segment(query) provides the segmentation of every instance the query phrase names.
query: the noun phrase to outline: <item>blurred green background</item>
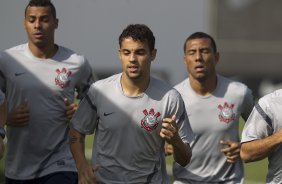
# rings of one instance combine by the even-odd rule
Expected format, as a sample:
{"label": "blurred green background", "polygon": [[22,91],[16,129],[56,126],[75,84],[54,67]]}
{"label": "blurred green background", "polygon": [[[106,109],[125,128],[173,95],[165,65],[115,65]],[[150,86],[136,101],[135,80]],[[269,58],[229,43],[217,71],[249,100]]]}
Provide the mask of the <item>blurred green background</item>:
{"label": "blurred green background", "polygon": [[[248,163],[244,165],[245,167],[245,184],[261,184],[265,183],[266,174],[267,170],[267,161],[265,158],[264,160],[252,163]],[[91,150],[93,138],[93,136],[87,136],[86,141],[86,148],[87,146],[86,154],[89,159],[91,156]],[[0,184],[4,184],[4,163],[3,158],[0,162]],[[168,173],[171,173],[171,168],[173,160],[172,156],[168,156],[170,157],[167,157],[167,165]],[[240,130],[242,129],[243,125],[242,120],[240,123]]]}

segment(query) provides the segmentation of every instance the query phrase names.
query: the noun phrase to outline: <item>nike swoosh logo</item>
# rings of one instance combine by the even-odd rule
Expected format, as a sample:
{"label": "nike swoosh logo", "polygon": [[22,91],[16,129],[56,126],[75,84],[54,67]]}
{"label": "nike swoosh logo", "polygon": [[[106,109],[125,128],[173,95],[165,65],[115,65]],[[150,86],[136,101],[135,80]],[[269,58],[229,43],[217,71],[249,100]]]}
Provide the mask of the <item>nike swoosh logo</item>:
{"label": "nike swoosh logo", "polygon": [[104,113],[104,116],[108,116],[114,113],[115,112],[110,112],[112,113]]}
{"label": "nike swoosh logo", "polygon": [[19,72],[14,74],[16,75],[14,76],[19,76],[25,74],[27,72]]}

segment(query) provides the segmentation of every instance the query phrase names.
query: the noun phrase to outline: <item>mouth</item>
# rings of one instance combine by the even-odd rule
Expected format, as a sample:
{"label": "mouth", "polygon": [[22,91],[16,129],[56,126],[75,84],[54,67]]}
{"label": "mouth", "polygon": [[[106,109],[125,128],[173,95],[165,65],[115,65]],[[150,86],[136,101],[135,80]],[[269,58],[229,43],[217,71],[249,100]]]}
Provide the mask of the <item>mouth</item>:
{"label": "mouth", "polygon": [[195,69],[197,72],[201,72],[205,70],[205,66],[203,65],[199,65],[195,67]]}
{"label": "mouth", "polygon": [[135,65],[133,67],[132,65],[127,67],[129,71],[129,72],[133,72],[133,73],[138,71],[139,67]]}
{"label": "mouth", "polygon": [[36,39],[41,39],[43,37],[43,33],[41,32],[37,32],[33,34]]}

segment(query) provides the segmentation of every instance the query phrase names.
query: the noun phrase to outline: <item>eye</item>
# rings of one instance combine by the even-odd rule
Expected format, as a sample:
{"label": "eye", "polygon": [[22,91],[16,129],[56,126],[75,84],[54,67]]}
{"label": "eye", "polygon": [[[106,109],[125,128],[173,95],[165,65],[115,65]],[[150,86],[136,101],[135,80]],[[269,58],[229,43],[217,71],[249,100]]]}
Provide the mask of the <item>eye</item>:
{"label": "eye", "polygon": [[207,54],[210,53],[210,49],[206,48],[202,49],[201,48],[201,53]]}
{"label": "eye", "polygon": [[39,19],[43,22],[49,22],[49,17],[48,16],[44,16]]}
{"label": "eye", "polygon": [[139,50],[135,52],[137,53],[135,54],[142,56],[146,54],[147,53],[143,50]]}
{"label": "eye", "polygon": [[194,50],[189,50],[185,53],[188,55],[192,55],[195,54],[196,51]]}
{"label": "eye", "polygon": [[130,52],[128,50],[124,50],[123,49],[122,54],[126,56],[130,55]]}
{"label": "eye", "polygon": [[34,17],[28,17],[27,20],[28,22],[32,23],[37,19]]}

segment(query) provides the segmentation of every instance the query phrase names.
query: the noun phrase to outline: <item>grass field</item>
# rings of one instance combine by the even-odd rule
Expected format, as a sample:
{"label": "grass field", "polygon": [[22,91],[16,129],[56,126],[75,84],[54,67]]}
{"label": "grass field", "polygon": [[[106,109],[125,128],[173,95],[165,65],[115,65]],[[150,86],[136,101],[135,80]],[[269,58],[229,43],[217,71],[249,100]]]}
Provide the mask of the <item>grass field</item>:
{"label": "grass field", "polygon": [[[266,159],[258,162],[250,163],[244,165],[245,169],[245,184],[261,184],[265,183],[265,179],[267,170],[267,161]],[[91,157],[91,150],[93,138],[93,136],[87,136],[86,142],[86,146],[87,148],[86,153],[89,158]],[[4,166],[4,162],[2,159],[0,162],[0,184],[3,184],[4,182],[4,169],[3,164]],[[172,165],[173,159],[170,155],[168,158],[167,156],[167,165],[168,173],[171,173],[171,167]],[[240,126],[241,128],[239,129],[242,129],[242,122]]]}

